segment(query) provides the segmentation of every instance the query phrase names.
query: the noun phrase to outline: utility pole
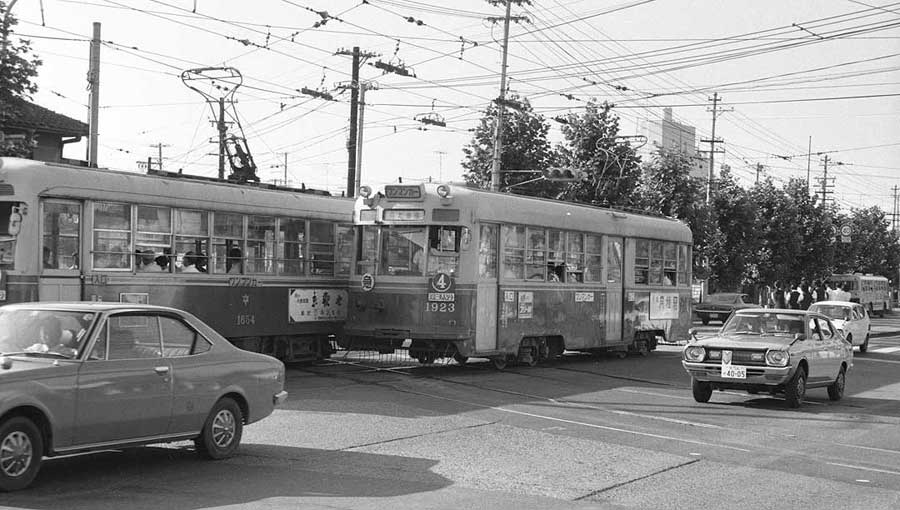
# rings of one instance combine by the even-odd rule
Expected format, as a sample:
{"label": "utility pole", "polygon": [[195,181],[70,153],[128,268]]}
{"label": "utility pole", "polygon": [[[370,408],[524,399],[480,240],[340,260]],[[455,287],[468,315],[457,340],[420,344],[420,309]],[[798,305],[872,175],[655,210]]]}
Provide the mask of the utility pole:
{"label": "utility pole", "polygon": [[711,138],[706,140],[701,140],[701,142],[710,144],[709,156],[709,165],[706,195],[706,203],[710,203],[711,193],[711,186],[714,176],[714,156],[717,152],[722,153],[725,151],[717,151],[715,147],[716,143],[723,143],[722,139],[716,137],[716,128],[717,116],[719,112],[729,111],[731,110],[721,110],[718,108],[719,98],[717,91],[709,100],[713,102],[712,110],[707,110],[712,112],[712,129]]}
{"label": "utility pole", "polygon": [[[824,174],[822,180],[822,201],[823,205],[827,203],[828,195],[833,194],[831,190],[834,186],[833,182],[835,177],[828,178],[828,167],[830,159],[827,153],[824,157]],[[838,165],[844,165],[840,162],[833,162],[833,164]]]}
{"label": "utility pole", "polygon": [[219,147],[218,154],[218,177],[221,181],[225,179],[225,151],[226,153],[225,141],[227,130],[227,126],[225,120],[225,98],[221,97],[219,100],[219,117],[217,122],[218,138],[218,143]]}
{"label": "utility pole", "polygon": [[757,163],[755,169],[756,167],[756,184],[759,184],[760,174],[764,167],[761,163]]}
{"label": "utility pole", "polygon": [[[285,153],[281,153],[283,157],[283,164],[270,165],[270,168],[283,168],[284,177],[283,186],[288,186],[288,154],[286,151]],[[277,179],[275,179],[273,183],[277,184]]]}
{"label": "utility pole", "polygon": [[101,24],[98,22],[94,22],[92,40],[90,45],[89,60],[88,87],[90,92],[89,97],[89,135],[87,151],[88,167],[97,168],[99,128],[100,68],[100,44]]}
{"label": "utility pole", "polygon": [[497,104],[497,116],[495,126],[493,154],[492,160],[491,187],[492,191],[499,191],[500,185],[501,156],[502,152],[502,136],[507,70],[508,43],[511,7],[512,0],[505,0],[506,6],[504,21],[504,35],[502,49],[501,77],[499,94]]}
{"label": "utility pole", "polygon": [[350,128],[348,140],[347,197],[354,197],[357,184],[356,177],[357,173],[358,131],[358,126],[360,87],[359,73],[362,60],[376,56],[376,54],[370,53],[361,53],[359,46],[354,46],[350,52],[344,49],[338,50],[336,54],[352,56],[352,60],[351,81],[349,87],[351,91],[350,110]]}
{"label": "utility pole", "polygon": [[900,188],[896,185],[892,187],[893,195],[893,199],[892,222],[892,231],[896,232],[898,229],[898,224],[900,224],[900,195],[897,193],[900,192]]}
{"label": "utility pole", "polygon": [[807,168],[807,191],[809,195],[811,188],[811,134],[809,137],[808,153]]}
{"label": "utility pole", "polygon": [[[163,172],[163,156],[162,151],[163,147],[170,147],[170,144],[165,144],[161,143],[155,144],[150,146],[158,148],[158,170]],[[148,170],[150,169],[148,166]]]}
{"label": "utility pole", "polygon": [[434,153],[438,155],[439,163],[439,182],[443,182],[442,173],[442,164],[443,156],[447,154],[447,152],[445,151],[434,151]]}

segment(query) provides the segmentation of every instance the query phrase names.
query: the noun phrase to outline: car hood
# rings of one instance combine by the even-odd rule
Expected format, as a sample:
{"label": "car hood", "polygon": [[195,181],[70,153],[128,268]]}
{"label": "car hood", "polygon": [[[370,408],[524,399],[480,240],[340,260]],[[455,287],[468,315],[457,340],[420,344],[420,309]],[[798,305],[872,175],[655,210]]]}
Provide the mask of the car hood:
{"label": "car hood", "polygon": [[[42,358],[30,358],[15,356],[0,356],[0,380],[4,379],[15,373],[17,378],[24,373],[28,373],[28,377],[39,377],[48,372],[57,370],[62,363],[58,359]],[[72,362],[64,362],[68,364]]]}
{"label": "car hood", "polygon": [[778,350],[787,348],[793,343],[793,339],[786,337],[762,336],[741,335],[739,338],[728,336],[717,335],[712,337],[706,338],[688,345],[700,346],[708,348],[717,348],[739,350],[744,349],[761,350],[774,349]]}
{"label": "car hood", "polygon": [[845,321],[841,319],[832,319],[832,322],[836,328],[841,329],[845,328],[843,327],[850,321]]}

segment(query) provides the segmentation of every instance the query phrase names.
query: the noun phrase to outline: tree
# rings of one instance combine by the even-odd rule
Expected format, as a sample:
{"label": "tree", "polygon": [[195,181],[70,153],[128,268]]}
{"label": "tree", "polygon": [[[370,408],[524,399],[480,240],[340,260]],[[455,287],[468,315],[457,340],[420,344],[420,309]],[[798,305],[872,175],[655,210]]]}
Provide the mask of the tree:
{"label": "tree", "polygon": [[884,212],[878,206],[865,209],[852,209],[849,215],[838,217],[838,228],[845,223],[851,226],[851,242],[844,243],[837,239],[837,249],[835,255],[835,273],[868,273],[885,276],[894,280],[900,267],[900,251],[898,233],[889,229],[889,223]]}
{"label": "tree", "polygon": [[562,129],[565,143],[557,147],[561,165],[584,171],[588,177],[582,181],[570,184],[560,193],[560,198],[564,197],[575,201],[605,206],[626,207],[638,207],[642,204],[638,187],[641,177],[640,158],[629,144],[616,143],[616,137],[619,133],[619,118],[612,113],[612,105],[605,102],[601,106],[594,103],[587,104],[583,113],[566,115]]}
{"label": "tree", "polygon": [[716,228],[710,243],[710,253],[709,262],[711,275],[717,282],[721,289],[740,291],[743,287],[756,283],[757,277],[750,269],[752,264],[751,259],[759,244],[755,229],[746,227],[753,225],[757,218],[755,207],[749,193],[740,186],[727,166],[723,166],[717,181],[717,185],[711,195],[711,201],[714,212],[713,221]]}
{"label": "tree", "polygon": [[[513,95],[509,101],[521,103],[522,109],[505,108],[504,126],[502,137],[500,188],[517,193],[548,197],[552,190],[550,184],[542,181],[521,185],[519,184],[540,177],[540,172],[552,164],[554,157],[551,145],[548,140],[549,126],[545,118],[535,113],[527,99],[521,99]],[[492,169],[497,106],[492,102],[486,110],[474,132],[472,141],[463,148],[464,158],[461,166],[468,171],[464,176],[466,182],[483,189],[490,189]]]}
{"label": "tree", "polygon": [[10,94],[27,98],[38,90],[37,84],[33,80],[37,75],[37,69],[43,63],[37,56],[28,56],[31,52],[31,41],[19,38],[12,40],[13,28],[18,24],[18,20],[9,10],[5,1],[0,0],[0,51],[0,95]]}

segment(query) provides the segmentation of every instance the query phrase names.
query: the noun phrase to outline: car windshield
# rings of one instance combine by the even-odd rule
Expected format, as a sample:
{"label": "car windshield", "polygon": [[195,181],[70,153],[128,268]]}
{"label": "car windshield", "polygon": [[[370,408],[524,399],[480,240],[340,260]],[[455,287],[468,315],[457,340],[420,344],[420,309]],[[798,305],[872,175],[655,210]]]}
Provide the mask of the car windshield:
{"label": "car windshield", "polygon": [[77,357],[83,348],[87,338],[87,334],[97,314],[81,311],[66,311],[42,309],[0,309],[0,354],[73,359]]}
{"label": "car windshield", "polygon": [[721,331],[722,335],[747,336],[792,336],[797,333],[805,333],[804,317],[800,315],[780,314],[765,312],[759,313],[738,313],[734,315],[726,322]]}
{"label": "car windshield", "polygon": [[837,305],[812,305],[809,310],[817,312],[836,320],[849,320],[851,316],[851,312],[849,307]]}

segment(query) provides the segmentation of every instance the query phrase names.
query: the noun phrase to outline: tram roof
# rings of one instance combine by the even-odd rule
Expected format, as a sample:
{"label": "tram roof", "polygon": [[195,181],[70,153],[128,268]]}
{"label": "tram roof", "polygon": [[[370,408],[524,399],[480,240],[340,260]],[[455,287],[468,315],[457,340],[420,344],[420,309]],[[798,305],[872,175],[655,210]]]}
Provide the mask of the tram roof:
{"label": "tram roof", "polygon": [[168,172],[139,173],[4,157],[0,161],[0,182],[13,187],[2,191],[1,195],[20,194],[32,194],[46,197],[101,200],[116,202],[129,202],[196,209],[223,209],[226,203],[228,210],[259,214],[296,214],[305,212],[344,216],[348,222],[351,218],[352,199],[325,195],[322,191],[287,188],[255,183],[247,184],[225,181],[206,177]]}
{"label": "tram roof", "polygon": [[[645,213],[640,213],[579,203],[483,190],[459,184],[449,184],[451,203],[443,207],[471,210],[475,220],[532,225],[571,230],[594,231],[612,235],[635,236],[671,240],[690,243],[692,239],[691,230],[682,220]],[[426,195],[433,197],[435,203],[439,203],[437,196],[438,183],[424,183]],[[394,202],[394,207],[421,207],[421,202]]]}

